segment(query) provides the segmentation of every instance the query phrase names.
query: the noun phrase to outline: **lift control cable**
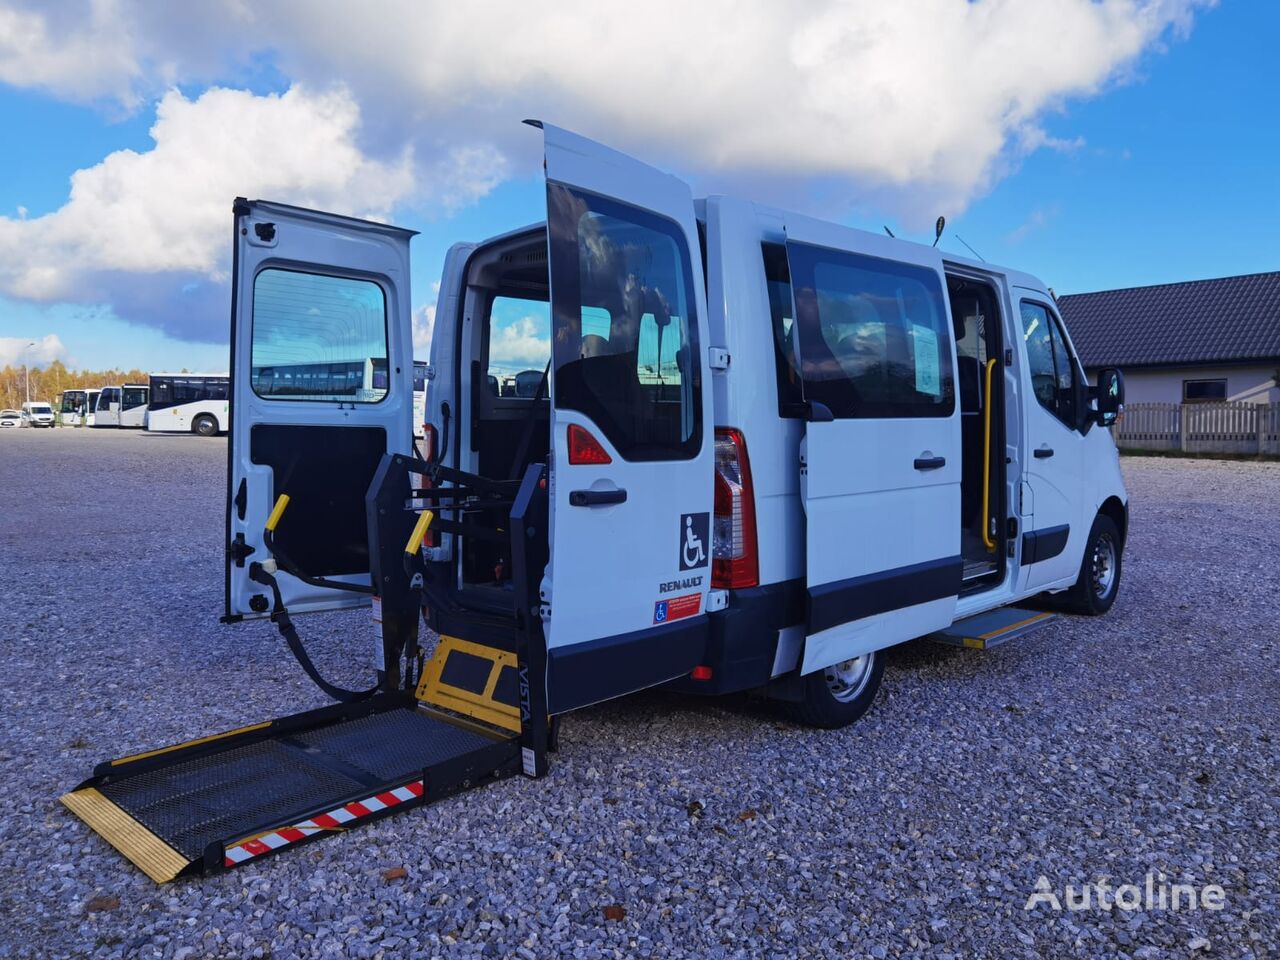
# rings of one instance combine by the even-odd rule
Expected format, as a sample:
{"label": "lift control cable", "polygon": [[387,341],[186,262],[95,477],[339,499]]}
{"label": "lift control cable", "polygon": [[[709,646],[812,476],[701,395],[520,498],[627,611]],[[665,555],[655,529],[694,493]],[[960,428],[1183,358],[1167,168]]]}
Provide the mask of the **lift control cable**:
{"label": "lift control cable", "polygon": [[[306,650],[293,624],[283,601],[281,591],[273,570],[268,570],[264,563],[252,562],[249,567],[249,578],[268,587],[273,594],[273,606],[270,618],[276,626],[291,652],[309,678],[327,695],[338,702],[350,703],[366,700],[373,696],[379,689],[377,684],[365,690],[355,691],[333,685],[321,675]],[[265,541],[270,549],[272,535],[289,501],[288,496],[281,494],[266,524]],[[275,561],[267,561],[271,566],[275,566]]]}

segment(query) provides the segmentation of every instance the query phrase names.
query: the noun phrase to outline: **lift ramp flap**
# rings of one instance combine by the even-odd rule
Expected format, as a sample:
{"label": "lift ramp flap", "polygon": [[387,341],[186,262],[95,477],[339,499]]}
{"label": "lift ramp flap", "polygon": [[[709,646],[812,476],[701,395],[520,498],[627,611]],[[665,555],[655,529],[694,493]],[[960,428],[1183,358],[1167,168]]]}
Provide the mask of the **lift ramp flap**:
{"label": "lift ramp flap", "polygon": [[387,693],[362,703],[327,707],[99,764],[91,778],[61,798],[62,803],[159,884],[180,876],[224,871],[272,852],[350,828],[520,771],[519,741],[512,734],[431,709],[404,693]]}

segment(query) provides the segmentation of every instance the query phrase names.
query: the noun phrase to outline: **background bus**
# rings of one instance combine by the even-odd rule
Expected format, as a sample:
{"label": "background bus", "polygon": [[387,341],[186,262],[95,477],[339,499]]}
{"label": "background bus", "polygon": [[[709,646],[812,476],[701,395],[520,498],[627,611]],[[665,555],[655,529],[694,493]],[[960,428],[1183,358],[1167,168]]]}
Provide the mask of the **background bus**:
{"label": "background bus", "polygon": [[99,395],[95,411],[94,427],[139,428],[143,427],[147,408],[149,387],[145,385],[127,384],[121,386],[104,387]]}
{"label": "background bus", "polygon": [[77,426],[82,423],[91,426],[95,423],[96,417],[95,413],[100,391],[99,389],[74,389],[63,391],[60,408],[60,417],[62,425]]}
{"label": "background bus", "polygon": [[[387,392],[389,385],[386,358],[364,358],[360,360],[265,364],[252,367],[253,389],[259,396],[277,398],[294,398],[312,400],[349,400],[374,403]],[[413,367],[413,433],[415,437],[423,437],[426,411],[425,389],[428,365],[426,361],[415,361]]]}
{"label": "background bus", "polygon": [[420,438],[424,436],[426,409],[425,391],[426,385],[427,361],[415,361],[413,369],[413,436]]}
{"label": "background bus", "polygon": [[162,373],[150,376],[149,393],[145,423],[146,430],[154,432],[193,432],[202,436],[214,436],[229,429],[229,374]]}

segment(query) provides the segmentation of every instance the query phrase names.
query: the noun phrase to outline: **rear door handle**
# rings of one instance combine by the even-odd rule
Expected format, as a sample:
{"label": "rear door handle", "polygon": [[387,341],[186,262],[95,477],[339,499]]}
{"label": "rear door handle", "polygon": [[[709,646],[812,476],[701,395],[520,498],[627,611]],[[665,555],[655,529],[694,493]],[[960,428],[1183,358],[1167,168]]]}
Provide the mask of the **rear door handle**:
{"label": "rear door handle", "polygon": [[1055,454],[1053,448],[1041,447],[1034,450],[1034,457],[1038,459],[1046,459],[1051,457]]}
{"label": "rear door handle", "polygon": [[936,456],[934,457],[922,457],[914,459],[914,468],[921,471],[938,469],[945,466],[946,461],[944,457]]}
{"label": "rear door handle", "polygon": [[596,490],[572,490],[569,495],[569,502],[571,506],[587,507],[620,504],[627,500],[627,493],[626,489]]}

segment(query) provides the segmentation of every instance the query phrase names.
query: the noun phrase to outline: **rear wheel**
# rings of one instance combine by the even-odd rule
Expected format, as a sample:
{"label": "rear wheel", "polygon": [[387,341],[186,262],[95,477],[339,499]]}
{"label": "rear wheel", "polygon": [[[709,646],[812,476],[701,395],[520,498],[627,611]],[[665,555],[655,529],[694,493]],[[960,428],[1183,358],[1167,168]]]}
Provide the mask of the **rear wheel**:
{"label": "rear wheel", "polygon": [[1086,546],[1077,583],[1066,593],[1065,608],[1071,612],[1084,615],[1100,615],[1106,613],[1114,603],[1119,589],[1121,574],[1121,539],[1114,521],[1104,514],[1099,514],[1094,521]]}
{"label": "rear wheel", "polygon": [[829,729],[844,727],[858,720],[870,707],[881,683],[884,665],[883,651],[874,651],[830,666],[803,677],[803,700],[788,704],[788,712],[797,721],[810,726]]}
{"label": "rear wheel", "polygon": [[193,421],[192,428],[193,432],[203,437],[211,437],[217,434],[218,430],[216,419],[206,414],[202,414],[197,416]]}

